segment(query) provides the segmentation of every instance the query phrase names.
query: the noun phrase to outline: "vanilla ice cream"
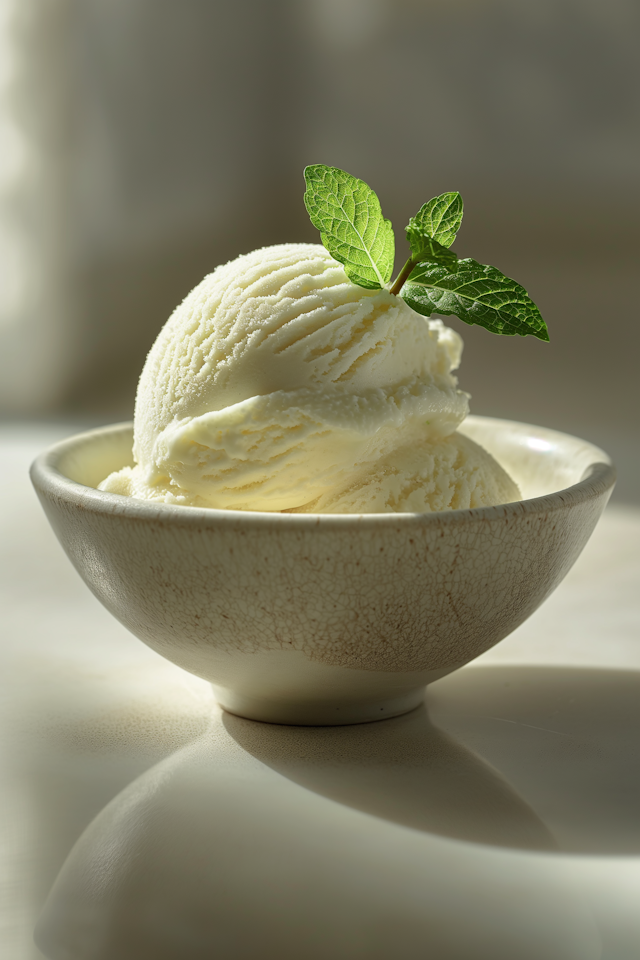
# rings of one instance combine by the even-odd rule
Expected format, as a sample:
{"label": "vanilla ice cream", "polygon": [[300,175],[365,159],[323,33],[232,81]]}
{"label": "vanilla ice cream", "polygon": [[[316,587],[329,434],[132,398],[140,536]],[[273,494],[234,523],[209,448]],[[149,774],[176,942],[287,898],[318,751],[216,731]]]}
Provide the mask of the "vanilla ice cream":
{"label": "vanilla ice cream", "polygon": [[386,290],[366,290],[349,281],[341,265],[319,244],[285,244],[260,249],[220,267],[202,281],[173,313],[150,351],[138,387],[134,424],[134,466],[111,475],[100,486],[102,490],[183,505],[248,510],[338,513],[419,512],[489,505],[520,499],[518,488],[488,452],[455,431],[468,412],[468,395],[458,390],[455,375],[462,349],[461,337],[438,320],[427,320]]}

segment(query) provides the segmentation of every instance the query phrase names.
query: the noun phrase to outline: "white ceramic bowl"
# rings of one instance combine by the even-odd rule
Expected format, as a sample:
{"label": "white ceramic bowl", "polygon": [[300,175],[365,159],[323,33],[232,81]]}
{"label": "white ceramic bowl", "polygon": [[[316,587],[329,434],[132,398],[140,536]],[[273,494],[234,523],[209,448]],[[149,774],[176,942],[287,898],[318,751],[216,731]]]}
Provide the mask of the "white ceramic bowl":
{"label": "white ceramic bowl", "polygon": [[138,637],[169,660],[211,682],[223,708],[252,719],[295,724],[337,724],[375,720],[404,713],[422,702],[425,685],[465,664],[504,638],[529,616],[562,580],[587,542],[614,486],[615,472],[607,455],[589,443],[551,430],[489,418],[469,417],[462,430],[492,452],[519,484],[525,500],[501,506],[430,514],[300,515],[202,509],[161,504],[97,491],[96,486],[108,473],[131,462],[132,425],[117,425],[80,434],[52,447],[34,462],[31,477],[54,531],[78,572],[102,603]]}

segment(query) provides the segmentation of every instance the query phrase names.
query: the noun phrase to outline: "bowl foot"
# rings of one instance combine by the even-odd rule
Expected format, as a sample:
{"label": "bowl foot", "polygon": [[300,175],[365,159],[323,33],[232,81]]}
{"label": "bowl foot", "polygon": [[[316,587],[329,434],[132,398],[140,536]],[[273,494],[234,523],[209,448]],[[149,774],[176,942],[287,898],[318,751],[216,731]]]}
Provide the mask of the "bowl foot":
{"label": "bowl foot", "polygon": [[372,722],[401,715],[410,711],[422,704],[425,694],[425,685],[390,698],[361,701],[308,701],[270,700],[241,694],[214,685],[213,689],[220,706],[228,712],[248,719],[271,723],[291,725],[342,725]]}

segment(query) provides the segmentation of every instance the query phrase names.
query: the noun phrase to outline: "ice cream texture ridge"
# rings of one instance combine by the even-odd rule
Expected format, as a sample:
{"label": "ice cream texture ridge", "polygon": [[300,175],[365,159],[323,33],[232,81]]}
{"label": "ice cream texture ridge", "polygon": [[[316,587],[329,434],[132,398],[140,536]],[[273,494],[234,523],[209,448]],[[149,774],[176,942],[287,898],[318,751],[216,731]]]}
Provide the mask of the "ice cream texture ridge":
{"label": "ice cream texture ridge", "polygon": [[261,511],[346,514],[352,513],[424,512],[494,505],[521,499],[517,486],[489,453],[457,430],[468,413],[468,395],[460,390],[453,372],[460,363],[463,340],[440,320],[426,319],[386,289],[366,290],[349,281],[342,266],[319,244],[282,244],[259,249],[221,266],[201,281],[169,318],[148,355],[138,386],[134,422],[134,465],[109,475],[98,487],[104,491],[185,506]]}

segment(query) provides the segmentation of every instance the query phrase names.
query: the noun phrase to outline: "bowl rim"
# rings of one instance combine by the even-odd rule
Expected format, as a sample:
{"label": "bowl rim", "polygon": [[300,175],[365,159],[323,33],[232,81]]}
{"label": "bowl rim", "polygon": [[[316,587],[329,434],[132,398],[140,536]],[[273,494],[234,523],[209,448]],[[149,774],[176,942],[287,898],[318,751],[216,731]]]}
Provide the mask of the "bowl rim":
{"label": "bowl rim", "polygon": [[91,512],[126,517],[133,520],[154,522],[169,521],[174,525],[203,526],[236,525],[240,523],[250,527],[272,526],[276,517],[279,527],[301,528],[353,525],[358,527],[421,526],[462,523],[470,521],[485,521],[560,510],[610,494],[616,480],[616,470],[609,456],[591,442],[557,430],[523,422],[471,414],[466,420],[528,429],[552,438],[577,440],[593,450],[593,462],[587,467],[581,480],[563,489],[539,496],[493,506],[459,509],[425,513],[301,514],[188,506],[134,498],[126,495],[105,492],[70,479],[59,468],[59,461],[72,450],[101,436],[132,430],[132,421],[119,422],[80,432],[57,442],[44,450],[33,462],[30,469],[31,480],[39,495],[73,504]]}

